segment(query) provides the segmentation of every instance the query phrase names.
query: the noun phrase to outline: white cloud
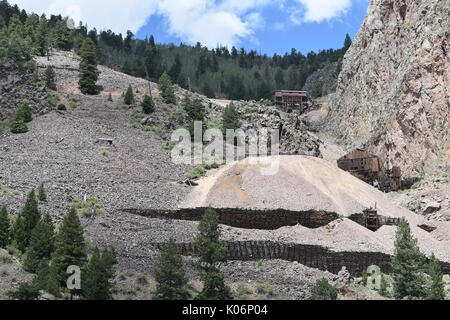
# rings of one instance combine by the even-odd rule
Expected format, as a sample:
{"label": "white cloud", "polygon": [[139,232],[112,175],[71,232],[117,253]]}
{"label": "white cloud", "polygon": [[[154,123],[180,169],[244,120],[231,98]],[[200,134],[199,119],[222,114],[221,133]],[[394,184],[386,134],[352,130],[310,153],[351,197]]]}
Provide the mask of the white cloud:
{"label": "white cloud", "polygon": [[158,8],[158,12],[167,18],[169,24],[170,32],[190,42],[200,42],[209,47],[214,47],[219,43],[225,45],[233,45],[239,42],[240,38],[248,37],[253,33],[253,29],[250,23],[246,22],[242,16],[232,10],[226,10],[219,7],[211,0],[184,0],[181,2],[170,0],[160,0]]}
{"label": "white cloud", "polygon": [[[120,0],[110,0],[106,1],[94,0],[9,0],[13,4],[18,4],[21,8],[38,13],[69,15],[77,21],[81,20],[91,28],[95,27],[99,30],[110,29],[117,33],[125,34],[128,29],[135,33],[145,24],[148,18],[156,14],[163,16],[167,20],[169,33],[176,35],[187,42],[194,43],[198,41],[209,47],[214,47],[218,44],[231,46],[236,45],[244,39],[255,41],[255,31],[265,27],[265,15],[269,15],[271,10],[278,9],[289,13],[291,22],[295,24],[328,20],[341,15],[351,6],[353,0],[128,0],[124,2]],[[277,30],[282,30],[287,21],[273,21]]]}
{"label": "white cloud", "polygon": [[[294,12],[291,16],[291,21],[296,24],[299,24],[303,22],[321,22],[325,20],[329,20],[337,17],[345,13],[352,4],[352,0],[296,0],[303,6],[303,10],[298,10]],[[304,12],[304,13],[299,15],[300,12]]]}
{"label": "white cloud", "polygon": [[30,12],[34,12],[39,14],[46,13],[47,15],[54,14],[61,14],[64,16],[69,16],[76,20],[80,19],[91,28],[95,27],[100,30],[103,29],[110,29],[116,32],[125,34],[128,29],[135,32],[144,25],[149,15],[156,13],[157,0],[127,0],[126,2],[119,0],[110,0],[106,1],[90,0],[10,0],[10,4],[16,4],[21,8],[23,8]]}

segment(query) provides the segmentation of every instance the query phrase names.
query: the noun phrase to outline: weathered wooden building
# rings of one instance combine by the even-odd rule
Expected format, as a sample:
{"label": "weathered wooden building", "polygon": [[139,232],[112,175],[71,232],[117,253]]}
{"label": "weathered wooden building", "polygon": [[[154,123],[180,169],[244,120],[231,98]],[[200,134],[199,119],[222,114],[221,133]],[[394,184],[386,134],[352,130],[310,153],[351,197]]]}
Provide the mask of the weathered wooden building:
{"label": "weathered wooden building", "polygon": [[276,104],[282,108],[284,112],[290,113],[295,112],[302,113],[307,109],[308,96],[307,92],[303,91],[281,90],[275,92],[275,98]]}
{"label": "weathered wooden building", "polygon": [[338,160],[338,167],[350,173],[361,180],[376,187],[385,192],[400,190],[401,184],[401,171],[399,167],[393,167],[392,170],[385,169],[380,158],[365,151],[360,149],[356,149]]}

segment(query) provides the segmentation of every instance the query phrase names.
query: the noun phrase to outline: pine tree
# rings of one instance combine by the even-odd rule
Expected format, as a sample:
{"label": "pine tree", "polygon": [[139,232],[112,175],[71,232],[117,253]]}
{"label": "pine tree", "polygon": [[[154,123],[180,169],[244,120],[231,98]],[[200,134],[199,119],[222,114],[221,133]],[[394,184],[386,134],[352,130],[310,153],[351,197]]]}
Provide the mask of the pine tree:
{"label": "pine tree", "polygon": [[400,222],[396,235],[395,248],[394,256],[391,261],[391,265],[393,271],[392,275],[394,280],[394,294],[397,299],[424,299],[426,296],[426,285],[424,276],[425,266],[425,256],[421,253],[417,244],[417,240],[412,235],[408,222],[403,218]]}
{"label": "pine tree", "polygon": [[130,105],[134,103],[134,95],[133,90],[131,85],[130,84],[125,95],[124,100],[124,101],[126,105]]}
{"label": "pine tree", "polygon": [[175,56],[175,61],[169,72],[170,77],[175,80],[178,79],[182,69],[182,65],[181,61],[180,56],[181,55],[177,54]]}
{"label": "pine tree", "polygon": [[58,280],[63,283],[66,273],[68,267],[72,265],[82,267],[86,261],[87,258],[86,253],[86,247],[83,229],[75,208],[71,208],[69,212],[65,217],[60,227],[57,235],[55,239],[55,251],[52,257],[52,262],[55,266],[58,276]]}
{"label": "pine tree", "polygon": [[239,115],[233,103],[230,103],[225,109],[222,115],[222,128],[224,132],[224,134],[226,134],[226,130],[229,129],[235,130],[239,128],[240,127],[239,116]]}
{"label": "pine tree", "polygon": [[318,280],[312,289],[311,294],[310,300],[317,300],[321,301],[332,300],[337,300],[338,296],[337,290],[330,284],[329,283],[327,279],[323,278],[319,280]]}
{"label": "pine tree", "polygon": [[202,90],[204,95],[208,97],[209,98],[215,98],[216,95],[214,91],[210,86],[208,82],[209,81],[206,81],[203,86],[203,88]]}
{"label": "pine tree", "polygon": [[63,50],[70,50],[72,45],[72,40],[73,38],[71,30],[67,27],[67,20],[60,20],[62,21],[57,21],[54,27],[54,43],[56,48]]}
{"label": "pine tree", "polygon": [[162,96],[164,100],[167,104],[174,104],[176,103],[176,99],[172,83],[169,75],[165,72],[161,75],[161,76],[159,80],[159,86],[161,93]]}
{"label": "pine tree", "polygon": [[7,295],[12,299],[24,301],[29,301],[36,300],[38,299],[40,294],[38,289],[35,285],[26,283],[21,283],[16,291],[11,291],[7,292]]}
{"label": "pine tree", "polygon": [[6,206],[0,206],[0,248],[5,248],[10,244],[11,240],[11,226]]}
{"label": "pine tree", "polygon": [[47,198],[45,190],[44,185],[41,183],[38,189],[38,200],[42,202],[46,202],[47,200]]}
{"label": "pine tree", "polygon": [[189,131],[191,134],[191,136],[193,136],[195,127],[194,126],[196,121],[198,121],[203,122],[203,126],[202,130],[206,128],[204,121],[206,113],[205,107],[199,99],[192,100],[189,96],[185,96],[182,103],[184,108],[184,110],[187,114],[188,115],[189,127]]}
{"label": "pine tree", "polygon": [[98,93],[98,89],[96,85],[99,75],[97,68],[98,63],[97,58],[96,48],[94,42],[90,38],[86,38],[83,44],[81,49],[80,76],[79,85],[80,91],[84,94],[93,95]]}
{"label": "pine tree", "polygon": [[26,248],[29,245],[33,230],[41,219],[41,215],[39,211],[35,193],[34,189],[29,192],[29,193],[24,207],[20,214],[24,219],[26,242]]}
{"label": "pine tree", "polygon": [[352,44],[352,40],[349,34],[346,34],[346,35],[344,43],[344,47],[343,48],[344,52],[345,52],[349,49]]}
{"label": "pine tree", "polygon": [[114,277],[114,269],[113,267],[116,262],[114,252],[106,250],[102,252],[96,247],[93,254],[86,265],[82,274],[82,297],[86,300],[112,300],[112,289],[113,285],[112,280]]}
{"label": "pine tree", "polygon": [[155,110],[155,105],[153,100],[149,95],[145,95],[142,103],[142,107],[143,113],[148,114],[150,114],[154,112]]}
{"label": "pine tree", "polygon": [[315,99],[316,99],[323,96],[323,85],[321,81],[316,81],[314,84],[314,85],[311,92],[311,96]]}
{"label": "pine tree", "polygon": [[37,31],[36,38],[36,43],[38,51],[38,52],[41,56],[45,56],[47,54],[48,48],[48,23],[46,18],[43,14],[40,19],[39,24]]}
{"label": "pine tree", "polygon": [[20,216],[17,216],[15,221],[13,225],[13,246],[20,250],[23,254],[26,250],[27,246],[27,240],[25,228],[25,221],[23,217],[19,215]]}
{"label": "pine tree", "polygon": [[275,76],[275,80],[277,88],[278,89],[282,89],[285,83],[284,78],[284,74],[282,69],[278,69],[276,74]]}
{"label": "pine tree", "polygon": [[42,261],[49,261],[54,250],[54,240],[55,236],[54,231],[54,226],[51,219],[49,215],[46,215],[37,225],[34,229],[31,238],[30,244],[27,250],[26,258],[24,262],[24,269],[31,273],[36,273]]}
{"label": "pine tree", "polygon": [[33,280],[32,285],[40,290],[47,292],[55,296],[55,297],[59,297],[61,292],[56,269],[54,265],[49,265],[49,262],[44,260],[40,264],[37,270],[37,273]]}
{"label": "pine tree", "polygon": [[27,123],[32,121],[33,119],[33,115],[30,108],[27,104],[22,104],[17,110],[14,117],[15,120],[22,120],[22,121]]}
{"label": "pine tree", "polygon": [[191,296],[188,289],[188,280],[186,277],[183,267],[182,258],[173,240],[171,240],[162,250],[160,259],[157,266],[155,275],[158,283],[154,299],[157,300],[188,300]]}
{"label": "pine tree", "polygon": [[52,90],[56,90],[56,83],[55,81],[56,75],[52,66],[48,66],[45,72],[45,79],[46,87]]}
{"label": "pine tree", "polygon": [[204,285],[202,292],[195,298],[199,300],[226,300],[230,298],[229,288],[225,285],[224,278],[219,269],[221,263],[225,262],[227,258],[227,250],[220,241],[219,216],[216,211],[211,208],[207,208],[198,228],[200,233],[194,239],[198,253],[198,260],[195,264],[199,272]]}
{"label": "pine tree", "polygon": [[443,275],[439,261],[436,258],[434,254],[433,254],[430,260],[428,269],[428,273],[430,277],[430,282],[428,292],[427,300],[446,300],[446,295],[445,284],[443,280]]}

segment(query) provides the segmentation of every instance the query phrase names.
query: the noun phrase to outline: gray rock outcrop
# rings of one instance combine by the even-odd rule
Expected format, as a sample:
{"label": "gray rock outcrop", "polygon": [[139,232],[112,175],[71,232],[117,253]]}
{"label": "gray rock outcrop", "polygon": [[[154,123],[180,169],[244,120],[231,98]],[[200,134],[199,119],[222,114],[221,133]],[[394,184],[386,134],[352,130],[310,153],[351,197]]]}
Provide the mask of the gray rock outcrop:
{"label": "gray rock outcrop", "polygon": [[450,164],[448,154],[450,147],[450,1],[443,0],[372,0],[369,8],[368,15],[361,29],[345,57],[337,88],[336,99],[332,106],[329,124],[330,131],[340,138],[348,147],[362,146],[386,160],[388,166],[399,165],[407,176],[420,176],[437,171],[448,170]]}

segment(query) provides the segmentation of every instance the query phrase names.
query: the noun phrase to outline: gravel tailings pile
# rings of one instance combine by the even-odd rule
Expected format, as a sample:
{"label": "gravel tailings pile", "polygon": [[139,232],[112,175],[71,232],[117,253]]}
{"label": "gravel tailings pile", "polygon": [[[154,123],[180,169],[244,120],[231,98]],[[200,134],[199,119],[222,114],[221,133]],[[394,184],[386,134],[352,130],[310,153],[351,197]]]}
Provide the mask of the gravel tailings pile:
{"label": "gravel tailings pile", "polygon": [[187,198],[181,207],[204,207],[233,208],[231,207],[262,209],[284,209],[296,211],[321,210],[329,212],[335,212],[343,216],[349,216],[355,213],[360,213],[365,209],[376,205],[380,215],[394,217],[406,217],[411,216],[410,212],[395,205],[381,192],[328,162],[318,158],[303,156],[276,156],[278,157],[261,158],[271,164],[279,162],[279,171],[273,175],[264,175],[262,171],[265,167],[265,163],[252,163],[249,159],[225,166],[208,177],[199,181],[199,185]]}
{"label": "gravel tailings pile", "polygon": [[[437,237],[417,227],[425,222],[424,218],[396,205],[383,193],[322,159],[303,156],[277,156],[263,160],[273,162],[278,161],[280,170],[274,175],[263,175],[261,169],[268,166],[263,163],[251,163],[249,159],[223,167],[200,181],[198,186],[188,196],[181,206],[186,208],[199,207],[273,209],[283,209],[297,211],[320,210],[337,213],[343,217],[362,212],[365,208],[376,206],[381,216],[397,218],[404,217],[409,221],[423,251],[429,254],[433,251],[442,261],[450,261],[449,241],[439,241]],[[240,240],[245,239],[249,240],[274,239],[295,243],[321,245],[336,251],[363,251],[393,253],[395,227],[383,227],[378,232],[373,232],[348,219],[344,218],[318,229],[309,229],[302,227],[286,227],[272,232],[251,230],[230,233],[230,237]],[[439,224],[440,228],[449,229],[447,224]]]}

